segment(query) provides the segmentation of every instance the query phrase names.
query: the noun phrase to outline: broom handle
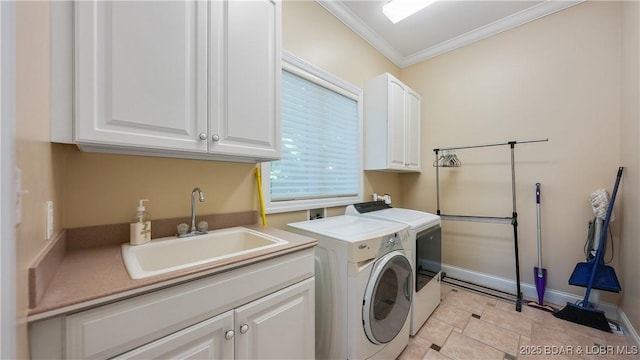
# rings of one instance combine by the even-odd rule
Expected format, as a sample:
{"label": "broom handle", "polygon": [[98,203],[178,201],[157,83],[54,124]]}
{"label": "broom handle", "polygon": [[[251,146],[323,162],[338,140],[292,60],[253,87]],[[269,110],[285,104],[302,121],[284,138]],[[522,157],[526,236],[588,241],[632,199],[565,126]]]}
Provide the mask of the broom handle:
{"label": "broom handle", "polygon": [[540,215],[540,200],[541,190],[540,188],[541,184],[536,182],[536,200],[537,230],[538,252],[538,272],[537,277],[542,278],[543,276],[542,267],[541,250],[542,252],[541,243],[541,233],[540,220],[541,222]]}
{"label": "broom handle", "polygon": [[587,307],[589,297],[595,277],[597,266],[602,260],[607,234],[608,227],[613,210],[614,203],[621,178],[623,170],[623,167],[619,167],[614,188],[612,194],[609,204],[608,208],[597,251],[595,261],[591,273],[588,284],[583,301],[583,307]]}

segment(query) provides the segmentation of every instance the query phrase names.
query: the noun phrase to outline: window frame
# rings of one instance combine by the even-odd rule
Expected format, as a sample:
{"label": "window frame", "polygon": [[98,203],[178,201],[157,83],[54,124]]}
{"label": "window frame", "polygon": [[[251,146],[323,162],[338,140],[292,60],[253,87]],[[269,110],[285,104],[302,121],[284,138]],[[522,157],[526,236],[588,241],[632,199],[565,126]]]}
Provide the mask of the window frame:
{"label": "window frame", "polygon": [[357,156],[358,170],[358,193],[352,196],[330,197],[290,200],[272,201],[270,191],[270,162],[261,163],[261,171],[265,212],[269,214],[340,206],[344,206],[362,201],[364,190],[363,179],[364,175],[363,162],[363,90],[316,66],[305,61],[283,50],[282,59],[282,69],[301,77],[356,101],[358,114],[357,124],[358,128],[358,152]]}

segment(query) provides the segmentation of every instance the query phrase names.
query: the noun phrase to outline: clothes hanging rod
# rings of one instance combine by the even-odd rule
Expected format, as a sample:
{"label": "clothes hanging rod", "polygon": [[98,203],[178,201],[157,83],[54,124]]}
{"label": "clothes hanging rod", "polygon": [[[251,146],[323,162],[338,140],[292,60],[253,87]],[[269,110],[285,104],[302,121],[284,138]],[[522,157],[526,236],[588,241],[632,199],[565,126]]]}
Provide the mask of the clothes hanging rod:
{"label": "clothes hanging rod", "polygon": [[510,141],[502,143],[487,144],[467,146],[440,148],[433,149],[433,151],[437,153],[437,152],[447,150],[453,150],[466,149],[477,148],[488,147],[501,146],[510,145],[512,146],[516,144],[534,143],[541,142],[547,142],[548,138],[541,139],[522,141]]}
{"label": "clothes hanging rod", "polygon": [[512,224],[515,218],[511,217],[499,217],[479,216],[457,215],[453,215],[439,214],[442,220],[460,221],[469,222],[489,223],[500,224]]}

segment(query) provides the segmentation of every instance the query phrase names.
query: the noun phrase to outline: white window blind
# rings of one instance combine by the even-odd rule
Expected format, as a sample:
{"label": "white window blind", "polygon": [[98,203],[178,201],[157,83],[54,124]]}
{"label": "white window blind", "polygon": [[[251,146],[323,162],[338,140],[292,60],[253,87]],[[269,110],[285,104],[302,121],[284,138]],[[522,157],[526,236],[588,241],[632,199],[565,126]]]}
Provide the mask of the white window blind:
{"label": "white window blind", "polygon": [[351,203],[360,199],[362,171],[361,165],[360,120],[359,95],[300,69],[289,66],[282,73],[281,103],[282,143],[282,159],[268,164],[268,211],[278,207],[291,210],[291,203],[298,203],[299,209],[311,206],[326,206]]}

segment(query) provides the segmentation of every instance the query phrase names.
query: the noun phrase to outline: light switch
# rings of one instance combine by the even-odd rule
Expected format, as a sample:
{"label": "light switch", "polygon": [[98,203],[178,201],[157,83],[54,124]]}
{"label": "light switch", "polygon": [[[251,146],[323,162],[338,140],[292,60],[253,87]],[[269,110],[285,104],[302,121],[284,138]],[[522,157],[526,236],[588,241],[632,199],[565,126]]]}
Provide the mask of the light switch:
{"label": "light switch", "polygon": [[22,197],[29,192],[22,189],[22,170],[19,168],[15,168],[14,177],[14,183],[15,195],[14,202],[14,212],[15,225],[19,225],[22,221]]}
{"label": "light switch", "polygon": [[53,235],[54,221],[53,205],[53,201],[47,201],[46,204],[46,240],[50,240]]}

